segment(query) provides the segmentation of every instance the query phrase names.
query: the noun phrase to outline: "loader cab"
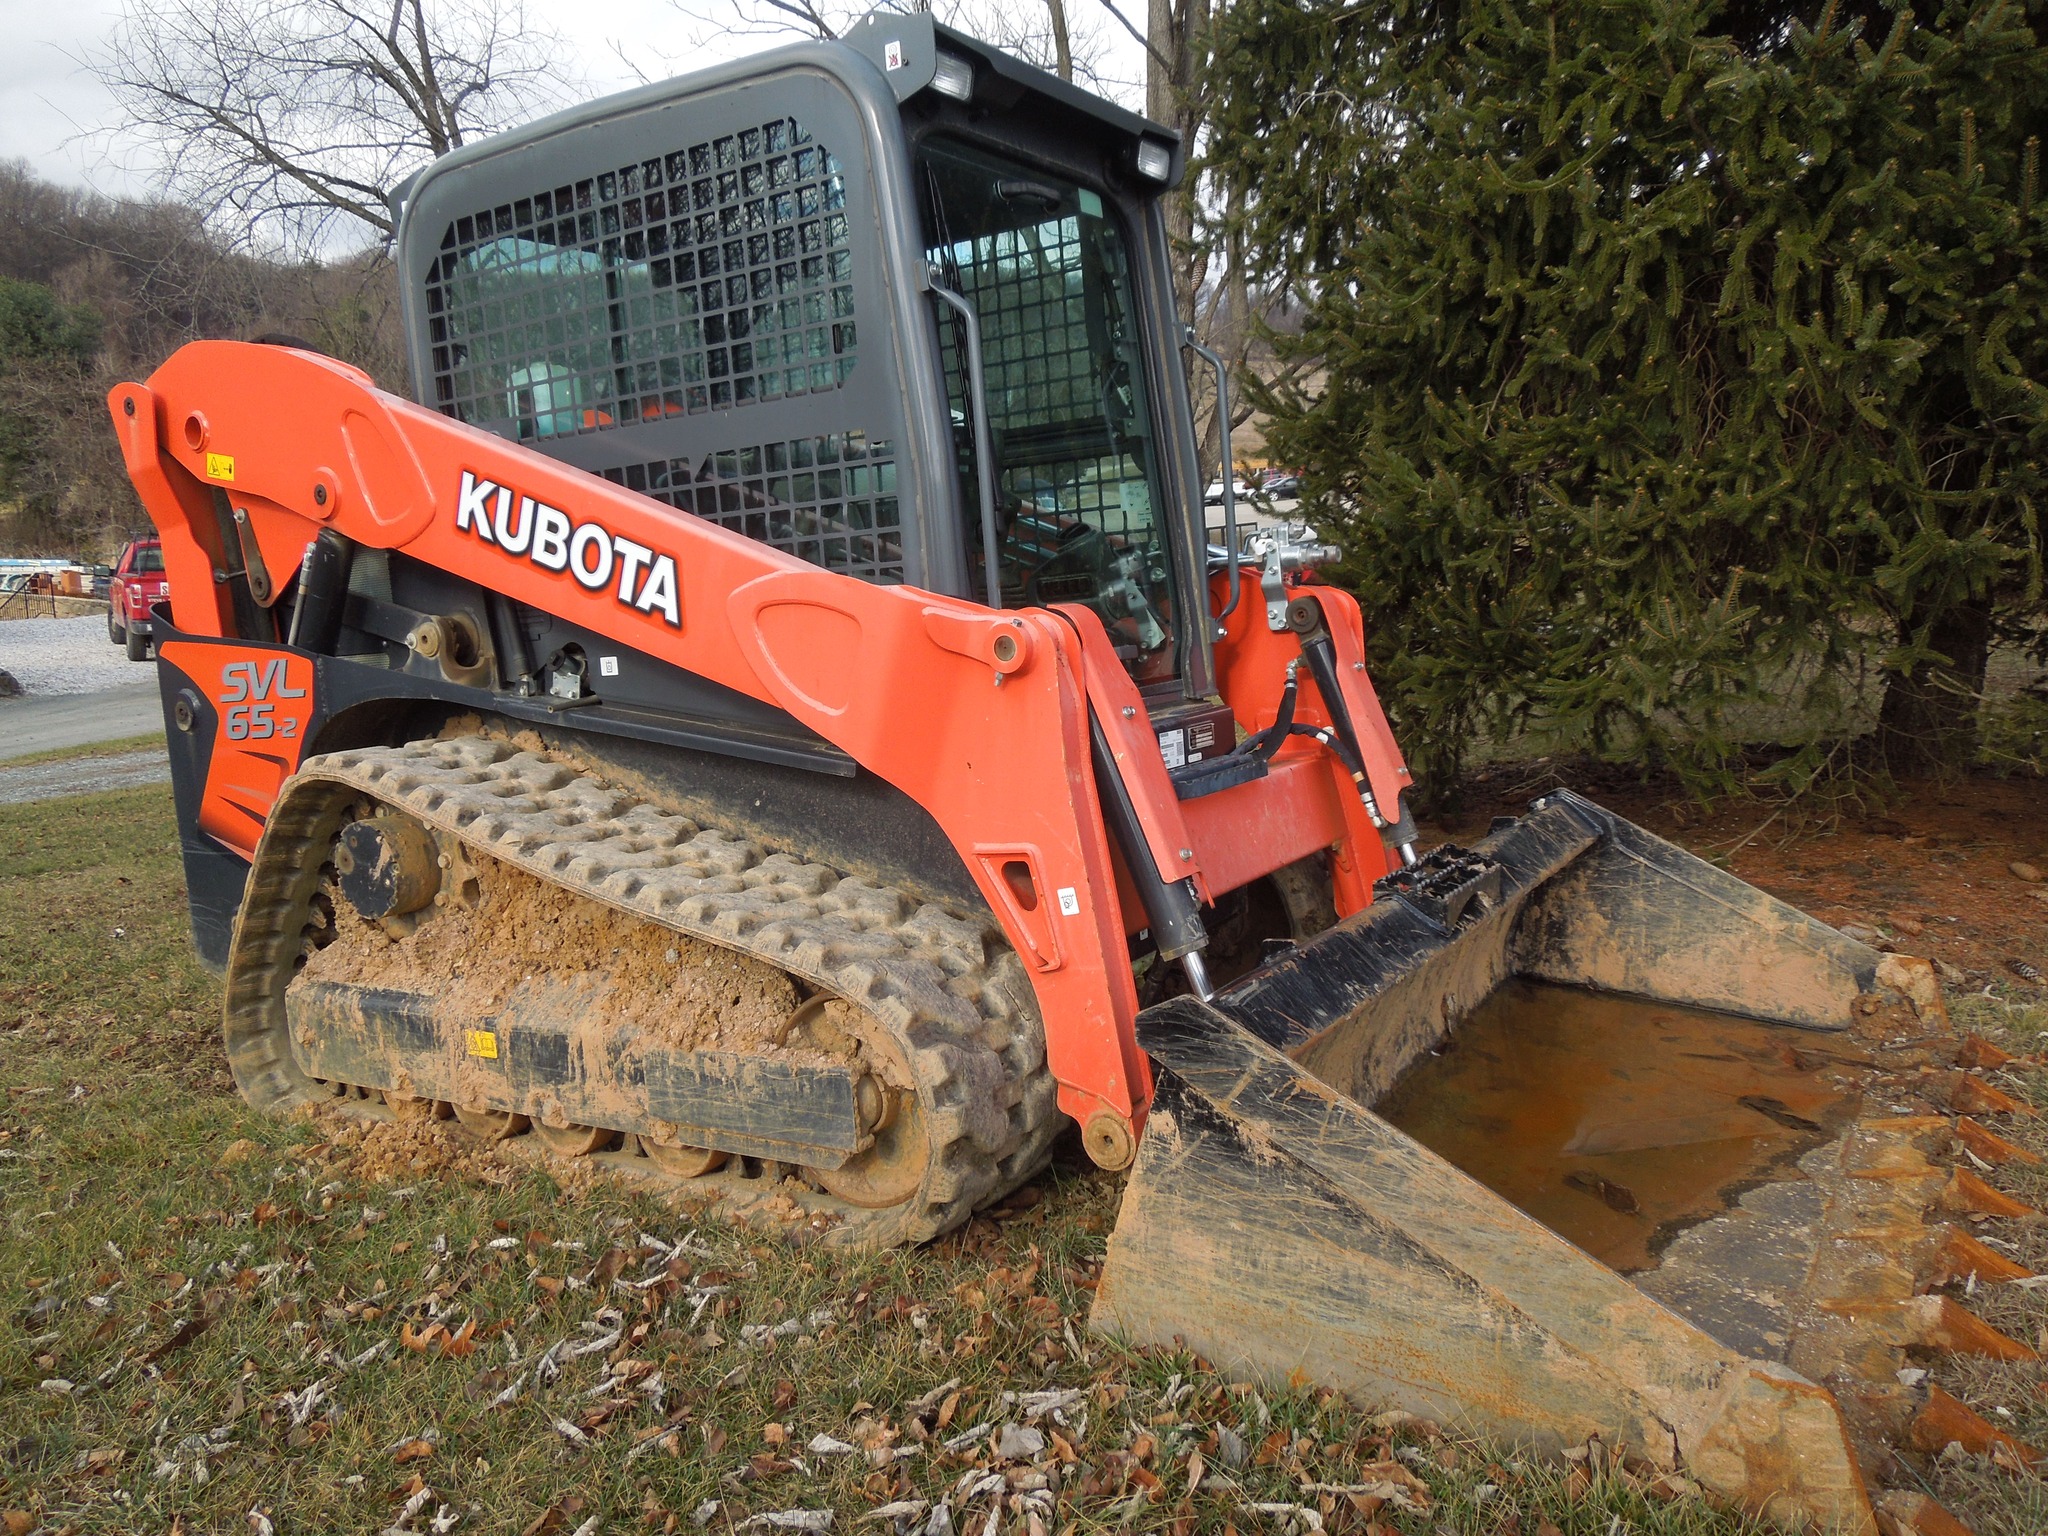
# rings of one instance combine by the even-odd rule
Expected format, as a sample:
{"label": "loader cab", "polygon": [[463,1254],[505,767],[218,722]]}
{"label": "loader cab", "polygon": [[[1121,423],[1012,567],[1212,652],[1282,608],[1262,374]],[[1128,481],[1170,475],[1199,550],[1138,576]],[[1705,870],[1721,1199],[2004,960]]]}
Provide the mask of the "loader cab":
{"label": "loader cab", "polygon": [[876,13],[835,43],[805,43],[584,106],[442,158],[407,191],[398,238],[414,384],[422,403],[815,563],[867,581],[908,584],[1006,607],[1077,603],[1096,611],[1158,721],[1211,695],[1205,558],[1192,424],[1179,355],[1161,200],[1184,161],[1175,135],[924,16]]}

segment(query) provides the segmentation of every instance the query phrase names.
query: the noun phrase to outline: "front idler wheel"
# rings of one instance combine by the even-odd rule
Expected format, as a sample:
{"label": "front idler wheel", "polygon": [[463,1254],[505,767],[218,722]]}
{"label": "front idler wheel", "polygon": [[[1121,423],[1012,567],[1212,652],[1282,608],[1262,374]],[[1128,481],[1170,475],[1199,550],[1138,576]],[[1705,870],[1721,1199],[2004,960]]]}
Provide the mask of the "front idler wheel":
{"label": "front idler wheel", "polygon": [[835,1169],[806,1168],[806,1176],[827,1192],[853,1206],[877,1210],[898,1206],[915,1198],[924,1185],[931,1157],[928,1129],[908,1060],[889,1030],[867,1012],[831,994],[820,992],[796,1007],[778,1033],[778,1045],[796,1036],[825,1049],[852,1054],[868,1074],[860,1083],[862,1125],[874,1136],[871,1146]]}

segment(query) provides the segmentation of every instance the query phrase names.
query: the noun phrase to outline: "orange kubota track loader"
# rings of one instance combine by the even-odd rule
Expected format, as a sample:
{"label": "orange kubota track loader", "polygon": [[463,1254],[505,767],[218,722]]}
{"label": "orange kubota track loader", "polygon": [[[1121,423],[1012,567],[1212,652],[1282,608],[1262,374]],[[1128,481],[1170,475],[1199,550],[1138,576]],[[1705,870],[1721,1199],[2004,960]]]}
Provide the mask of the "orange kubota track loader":
{"label": "orange kubota track loader", "polygon": [[196,940],[226,977],[225,1044],[241,1091],[258,1106],[452,1118],[485,1139],[521,1134],[826,1243],[929,1240],[1033,1175],[1068,1120],[1103,1167],[1133,1170],[1097,1301],[1097,1326],[1188,1345],[1244,1375],[1300,1378],[1541,1445],[1592,1436],[1794,1528],[1935,1519],[1924,1499],[1882,1492],[1911,1450],[1995,1432],[1895,1375],[1908,1350],[2019,1351],[1938,1288],[2024,1273],[1934,1213],[2013,1209],[1943,1158],[1953,1123],[1863,1047],[1888,1032],[1914,1035],[1917,1067],[1954,1065],[1926,964],[1884,957],[1564,791],[1479,842],[1415,857],[1406,770],[1366,674],[1359,604],[1313,576],[1326,551],[1268,533],[1241,565],[1234,509],[1209,543],[1161,205],[1184,160],[1173,135],[922,17],[876,16],[853,32],[599,102],[444,157],[405,190],[397,254],[417,402],[296,344],[195,343],[109,400],[131,475],[162,536],[171,595],[154,620]]}

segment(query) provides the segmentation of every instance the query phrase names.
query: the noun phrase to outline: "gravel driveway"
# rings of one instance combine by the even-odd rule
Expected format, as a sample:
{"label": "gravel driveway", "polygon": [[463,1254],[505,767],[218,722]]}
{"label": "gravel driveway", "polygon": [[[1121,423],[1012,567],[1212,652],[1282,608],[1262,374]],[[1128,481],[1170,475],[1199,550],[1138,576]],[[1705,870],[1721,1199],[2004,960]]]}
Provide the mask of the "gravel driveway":
{"label": "gravel driveway", "polygon": [[86,615],[68,618],[0,621],[0,669],[12,674],[30,697],[69,694],[88,694],[154,679],[154,664],[127,661],[124,650],[109,643],[105,615]]}
{"label": "gravel driveway", "polygon": [[0,764],[0,806],[122,789],[144,784],[169,781],[169,764],[162,748],[144,751],[67,759],[59,762],[16,768]]}

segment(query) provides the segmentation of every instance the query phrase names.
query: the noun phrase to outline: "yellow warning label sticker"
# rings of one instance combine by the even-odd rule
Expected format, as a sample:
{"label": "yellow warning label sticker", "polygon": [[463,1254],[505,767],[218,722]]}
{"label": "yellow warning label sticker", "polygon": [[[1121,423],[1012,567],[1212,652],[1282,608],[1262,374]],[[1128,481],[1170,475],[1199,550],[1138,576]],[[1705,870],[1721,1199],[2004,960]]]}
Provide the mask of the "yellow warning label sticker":
{"label": "yellow warning label sticker", "polygon": [[205,456],[205,472],[209,479],[231,482],[235,479],[235,458],[231,455],[208,452]]}
{"label": "yellow warning label sticker", "polygon": [[482,1029],[470,1029],[466,1032],[468,1056],[495,1060],[499,1055],[497,1036],[493,1031]]}

